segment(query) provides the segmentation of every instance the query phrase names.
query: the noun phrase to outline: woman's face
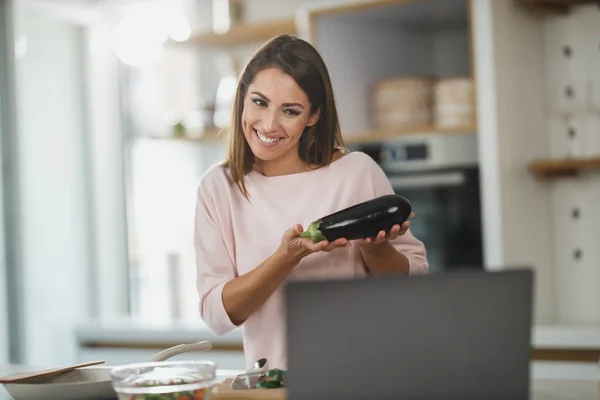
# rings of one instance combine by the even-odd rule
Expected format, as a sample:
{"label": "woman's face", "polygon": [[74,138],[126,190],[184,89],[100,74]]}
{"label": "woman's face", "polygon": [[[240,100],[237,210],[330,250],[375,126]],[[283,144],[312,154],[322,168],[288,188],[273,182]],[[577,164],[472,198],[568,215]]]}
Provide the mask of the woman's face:
{"label": "woman's face", "polygon": [[291,76],[284,74],[279,68],[267,68],[257,73],[254,80],[249,86],[244,102],[242,117],[242,127],[244,135],[255,157],[263,161],[269,161],[298,158],[298,142],[305,128],[317,122],[318,118],[318,112],[311,116],[311,107],[306,93],[302,90]]}

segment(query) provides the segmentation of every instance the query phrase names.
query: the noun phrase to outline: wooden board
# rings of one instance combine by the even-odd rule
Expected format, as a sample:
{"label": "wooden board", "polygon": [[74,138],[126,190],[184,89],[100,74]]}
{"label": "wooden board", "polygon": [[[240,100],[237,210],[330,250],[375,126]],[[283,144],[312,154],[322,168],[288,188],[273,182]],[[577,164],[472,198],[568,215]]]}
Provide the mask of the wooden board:
{"label": "wooden board", "polygon": [[231,389],[231,385],[232,379],[226,379],[221,384],[217,385],[211,389],[210,400],[256,400],[260,399],[267,400],[282,400],[286,399],[286,394],[285,389],[259,389],[237,390]]}

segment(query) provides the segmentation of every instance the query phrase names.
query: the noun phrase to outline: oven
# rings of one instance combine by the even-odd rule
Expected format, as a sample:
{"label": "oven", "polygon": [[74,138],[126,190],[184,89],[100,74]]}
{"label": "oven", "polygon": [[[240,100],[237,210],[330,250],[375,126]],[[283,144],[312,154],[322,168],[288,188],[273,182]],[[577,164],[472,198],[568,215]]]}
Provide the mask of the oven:
{"label": "oven", "polygon": [[431,134],[403,136],[384,142],[353,147],[370,155],[381,167],[388,177],[396,193],[405,197],[411,202],[415,216],[411,223],[411,229],[415,236],[426,244],[431,273],[444,272],[460,269],[483,269],[482,233],[479,174],[476,135],[464,133],[455,135],[445,134],[435,135]]}

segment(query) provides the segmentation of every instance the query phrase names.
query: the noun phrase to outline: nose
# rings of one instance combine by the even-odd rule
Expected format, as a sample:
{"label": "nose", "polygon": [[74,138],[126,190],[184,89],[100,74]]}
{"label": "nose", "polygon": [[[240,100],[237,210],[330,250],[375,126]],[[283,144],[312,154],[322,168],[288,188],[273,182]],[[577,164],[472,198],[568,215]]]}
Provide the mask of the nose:
{"label": "nose", "polygon": [[272,132],[277,130],[279,124],[278,115],[276,111],[270,111],[264,115],[263,122],[263,128],[268,134],[268,132]]}

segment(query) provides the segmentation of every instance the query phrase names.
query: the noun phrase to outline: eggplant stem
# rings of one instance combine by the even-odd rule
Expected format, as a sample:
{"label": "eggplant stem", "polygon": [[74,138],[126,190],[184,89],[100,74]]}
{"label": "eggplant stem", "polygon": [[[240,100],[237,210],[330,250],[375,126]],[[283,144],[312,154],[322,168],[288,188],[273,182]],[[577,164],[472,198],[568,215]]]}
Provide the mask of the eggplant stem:
{"label": "eggplant stem", "polygon": [[322,221],[318,220],[311,223],[306,231],[300,233],[299,236],[303,238],[309,238],[313,243],[317,243],[324,240],[328,240],[327,239],[318,228],[319,228],[321,222]]}

